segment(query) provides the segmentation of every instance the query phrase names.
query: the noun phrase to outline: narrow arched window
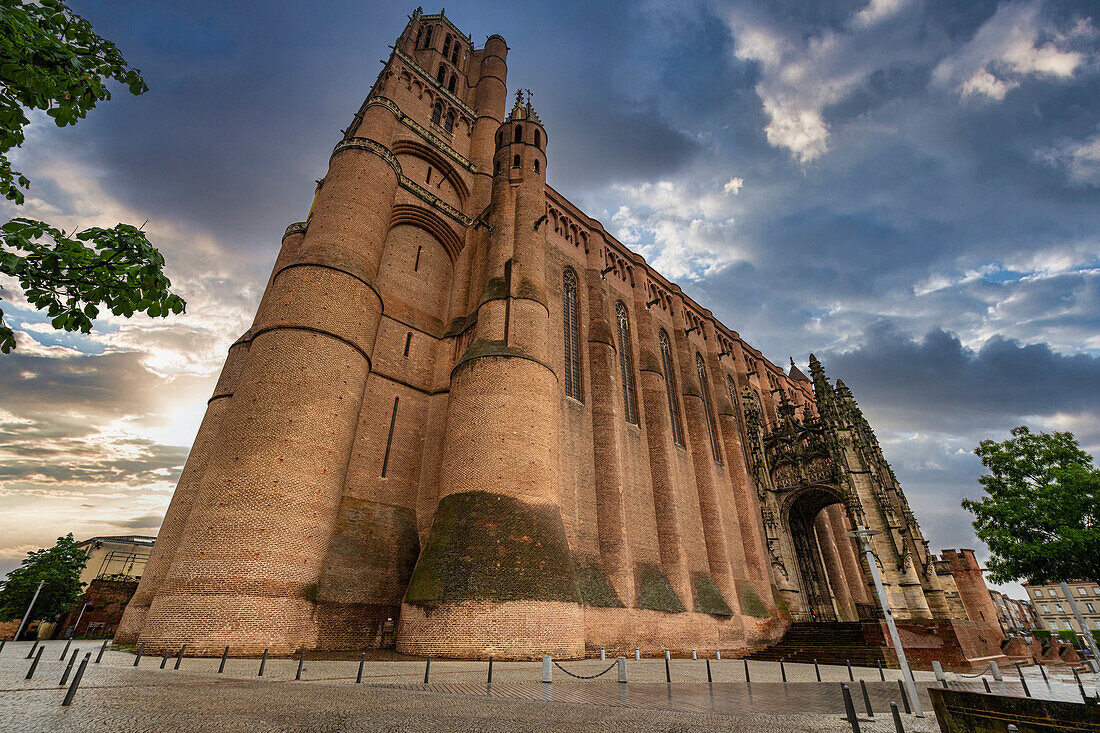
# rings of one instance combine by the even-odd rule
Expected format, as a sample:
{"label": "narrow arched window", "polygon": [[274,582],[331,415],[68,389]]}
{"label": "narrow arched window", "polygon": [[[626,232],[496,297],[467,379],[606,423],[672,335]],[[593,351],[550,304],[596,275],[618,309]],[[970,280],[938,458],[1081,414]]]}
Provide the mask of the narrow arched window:
{"label": "narrow arched window", "polygon": [[522,141],[522,126],[518,124],[515,128],[515,133],[514,142],[518,143]]}
{"label": "narrow arched window", "polygon": [[438,83],[442,85],[445,80],[445,73],[446,69],[444,65],[441,64],[438,70],[436,78]]}
{"label": "narrow arched window", "polygon": [[541,138],[540,131],[536,129],[534,132],[534,143],[536,147],[541,146]]}
{"label": "narrow arched window", "polygon": [[450,77],[448,84],[448,91],[454,92],[456,88],[456,84],[457,80],[455,75],[453,73]]}
{"label": "narrow arched window", "polygon": [[675,394],[675,386],[676,382],[669,338],[666,332],[662,328],[659,333],[659,343],[665,384],[673,437],[677,445],[684,445],[683,435],[678,404]]}
{"label": "narrow arched window", "polygon": [[449,33],[445,39],[442,50],[442,54],[445,59],[449,53],[452,41],[452,37]]}
{"label": "narrow arched window", "polygon": [[438,103],[434,105],[431,118],[431,122],[434,124],[439,124],[442,114],[442,105]]}
{"label": "narrow arched window", "polygon": [[448,112],[445,118],[444,125],[445,131],[450,132],[452,131],[455,117],[453,112]]}
{"label": "narrow arched window", "polygon": [[582,399],[581,387],[579,353],[578,302],[578,295],[576,274],[571,268],[567,268],[563,275],[563,311],[566,395],[578,400]]}
{"label": "narrow arched window", "polygon": [[431,42],[433,27],[429,26],[426,30],[425,38],[424,47],[427,48],[431,46]]}
{"label": "narrow arched window", "polygon": [[619,358],[623,388],[624,412],[627,423],[638,425],[638,419],[634,385],[628,314],[625,306],[621,301],[616,304],[616,314]]}
{"label": "narrow arched window", "polygon": [[519,168],[520,166],[520,156],[515,154],[512,167],[515,168]]}
{"label": "narrow arched window", "polygon": [[737,406],[738,402],[735,385],[731,377],[727,374],[726,379],[726,383],[728,395],[730,402],[731,413],[735,416],[737,415]]}
{"label": "narrow arched window", "polygon": [[456,41],[452,50],[451,59],[451,63],[458,65],[459,49],[459,45]]}
{"label": "narrow arched window", "polygon": [[533,169],[535,173],[539,173],[540,171],[540,164],[537,158],[534,162]]}
{"label": "narrow arched window", "polygon": [[721,462],[721,458],[717,441],[716,428],[714,421],[713,413],[705,364],[701,355],[696,353],[696,362],[700,391],[703,403],[703,407],[705,412],[705,419],[713,455],[715,461]]}

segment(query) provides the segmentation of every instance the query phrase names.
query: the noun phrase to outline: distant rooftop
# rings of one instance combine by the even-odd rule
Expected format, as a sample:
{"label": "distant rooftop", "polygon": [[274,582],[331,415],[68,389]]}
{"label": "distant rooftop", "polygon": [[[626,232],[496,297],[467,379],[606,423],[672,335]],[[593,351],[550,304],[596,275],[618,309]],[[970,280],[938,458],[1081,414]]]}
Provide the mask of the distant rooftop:
{"label": "distant rooftop", "polygon": [[98,536],[92,537],[79,543],[81,546],[96,541],[104,541],[152,546],[157,538],[152,536],[124,535],[122,536]]}

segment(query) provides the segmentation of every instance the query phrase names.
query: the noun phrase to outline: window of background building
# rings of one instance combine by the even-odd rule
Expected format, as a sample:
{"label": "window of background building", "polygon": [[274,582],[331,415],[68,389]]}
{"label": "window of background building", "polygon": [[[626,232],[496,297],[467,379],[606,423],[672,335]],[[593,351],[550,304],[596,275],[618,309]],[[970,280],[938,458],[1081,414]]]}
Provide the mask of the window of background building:
{"label": "window of background building", "polygon": [[1095,613],[1094,607],[1093,603],[1089,602],[1086,602],[1086,607],[1088,612],[1091,613]]}
{"label": "window of background building", "polygon": [[1057,593],[1054,589],[1050,589],[1048,590],[1050,597],[1054,598],[1059,597]]}
{"label": "window of background building", "polygon": [[1066,613],[1064,612],[1062,604],[1058,603],[1060,604],[1056,604],[1057,613],[1062,614]]}
{"label": "window of background building", "polygon": [[1083,587],[1078,587],[1078,594],[1081,596],[1085,596],[1087,592],[1086,593],[1086,589]]}
{"label": "window of background building", "polygon": [[1042,593],[1041,589],[1034,590],[1034,594],[1036,598],[1042,598]]}
{"label": "window of background building", "polygon": [[1049,606],[1046,604],[1042,604],[1041,603],[1040,608],[1043,614],[1049,613]]}

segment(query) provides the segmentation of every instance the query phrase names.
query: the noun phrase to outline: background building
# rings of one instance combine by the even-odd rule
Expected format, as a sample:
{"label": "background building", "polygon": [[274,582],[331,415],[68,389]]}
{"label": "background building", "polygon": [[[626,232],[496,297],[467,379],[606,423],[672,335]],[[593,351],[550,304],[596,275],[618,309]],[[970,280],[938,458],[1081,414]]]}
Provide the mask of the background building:
{"label": "background building", "polygon": [[990,589],[989,594],[997,610],[997,617],[1006,636],[1013,635],[1028,635],[1033,629],[1042,628],[1038,616],[1032,603],[1027,600],[1013,599],[998,591]]}
{"label": "background building", "polygon": [[[1073,630],[1079,633],[1083,631],[1065,597],[1059,584],[1037,584],[1025,583],[1024,587],[1038,614],[1042,627],[1054,631]],[[1089,581],[1070,581],[1068,585],[1090,630],[1100,629],[1100,583]]]}
{"label": "background building", "polygon": [[87,561],[79,577],[85,591],[69,612],[56,623],[43,623],[38,626],[38,638],[52,638],[66,636],[71,630],[74,636],[106,636],[112,633],[120,621],[126,605],[132,596],[143,573],[156,538],[148,536],[96,536],[79,543],[78,547],[86,553]]}

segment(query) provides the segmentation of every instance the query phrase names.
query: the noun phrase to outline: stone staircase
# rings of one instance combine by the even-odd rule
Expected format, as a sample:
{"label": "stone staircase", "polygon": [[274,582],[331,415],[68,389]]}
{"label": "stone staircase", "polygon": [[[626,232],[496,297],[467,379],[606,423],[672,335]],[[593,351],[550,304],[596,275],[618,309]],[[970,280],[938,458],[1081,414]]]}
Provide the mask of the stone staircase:
{"label": "stone staircase", "polygon": [[777,644],[752,653],[748,658],[755,660],[798,662],[812,663],[816,659],[823,664],[845,664],[849,659],[854,666],[876,666],[878,662],[886,660],[881,646],[867,644],[863,630],[863,624],[859,622],[794,622]]}

